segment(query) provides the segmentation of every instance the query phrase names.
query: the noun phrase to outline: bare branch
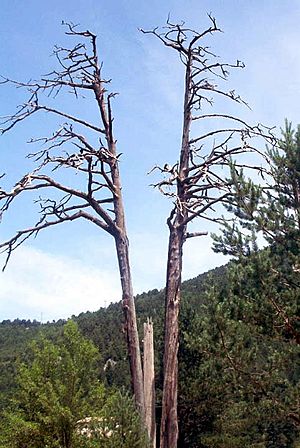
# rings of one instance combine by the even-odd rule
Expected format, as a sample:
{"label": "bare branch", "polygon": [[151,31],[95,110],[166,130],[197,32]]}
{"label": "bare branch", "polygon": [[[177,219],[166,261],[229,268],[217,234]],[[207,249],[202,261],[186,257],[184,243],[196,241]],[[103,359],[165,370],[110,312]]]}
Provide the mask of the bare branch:
{"label": "bare branch", "polygon": [[203,236],[207,236],[208,234],[208,232],[206,231],[202,232],[195,232],[189,233],[188,231],[185,235],[185,240],[191,238]]}
{"label": "bare branch", "polygon": [[[40,218],[35,225],[19,231],[0,246],[7,255],[4,267],[5,269],[13,251],[31,236],[36,236],[40,231],[58,224],[82,218],[90,221],[113,236],[116,248],[122,292],[122,299],[126,328],[128,348],[133,388],[136,404],[143,419],[144,411],[144,398],[142,370],[129,259],[129,249],[122,195],[122,188],[119,171],[119,157],[113,133],[113,117],[111,101],[115,94],[107,92],[107,86],[110,81],[101,76],[102,66],[98,59],[96,37],[91,31],[80,31],[75,24],[63,22],[67,29],[67,35],[80,37],[80,41],[73,48],[55,47],[53,51],[58,67],[37,81],[21,82],[2,77],[0,84],[14,86],[25,90],[29,99],[12,114],[2,118],[2,134],[11,130],[19,123],[40,111],[46,115],[54,114],[68,121],[49,137],[31,139],[30,143],[41,145],[39,149],[28,154],[28,158],[37,166],[31,173],[26,175],[8,192],[0,189],[0,212],[7,212],[16,197],[25,192],[50,192],[47,198],[38,197],[34,202],[39,205]],[[55,99],[61,91],[73,94],[77,100],[90,91],[99,113],[99,125],[95,125],[63,110],[57,109],[48,102],[50,97]],[[75,179],[79,180],[76,188],[65,183],[66,177],[58,176],[58,169],[72,170],[75,175],[80,174],[80,179],[68,176],[68,182],[72,183]],[[89,137],[77,131],[77,126],[83,126],[84,130],[93,131],[99,134],[97,147],[90,143]]]}
{"label": "bare branch", "polygon": [[113,235],[113,230],[105,223],[94,216],[91,215],[80,209],[78,212],[72,215],[62,217],[54,221],[44,221],[44,216],[35,226],[17,232],[12,238],[0,244],[0,249],[2,249],[2,253],[7,251],[7,255],[2,271],[6,269],[8,262],[13,251],[18,247],[31,236],[34,235],[36,236],[40,230],[60,224],[64,222],[73,221],[80,218],[84,218],[92,222],[104,230]]}

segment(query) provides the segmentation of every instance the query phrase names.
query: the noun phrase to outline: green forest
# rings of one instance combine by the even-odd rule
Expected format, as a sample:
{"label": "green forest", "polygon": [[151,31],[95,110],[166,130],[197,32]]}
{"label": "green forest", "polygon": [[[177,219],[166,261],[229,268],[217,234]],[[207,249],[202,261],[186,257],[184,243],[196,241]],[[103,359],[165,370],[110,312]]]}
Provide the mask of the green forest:
{"label": "green forest", "polygon": [[[234,192],[228,208],[232,221],[224,221],[221,232],[214,236],[214,250],[232,255],[232,260],[228,264],[183,283],[180,323],[178,412],[179,412],[179,446],[189,448],[217,448],[250,447],[261,448],[300,447],[300,316],[299,312],[300,228],[300,128],[295,132],[291,124],[286,121],[278,147],[268,149],[269,175],[273,188],[262,189],[233,164],[231,169]],[[122,326],[123,315],[120,302],[94,312],[82,313],[71,320],[42,324],[25,320],[3,321],[0,325],[0,356],[1,446],[6,447],[143,447],[148,445],[130,395],[130,377],[124,333]],[[139,331],[149,316],[155,324],[156,413],[159,420],[161,406],[164,290],[153,290],[135,297]],[[78,423],[88,416],[95,416],[94,425],[100,425],[102,429],[89,438],[77,431]],[[261,233],[266,244],[262,249],[256,240]],[[110,429],[114,436],[106,437]]]}

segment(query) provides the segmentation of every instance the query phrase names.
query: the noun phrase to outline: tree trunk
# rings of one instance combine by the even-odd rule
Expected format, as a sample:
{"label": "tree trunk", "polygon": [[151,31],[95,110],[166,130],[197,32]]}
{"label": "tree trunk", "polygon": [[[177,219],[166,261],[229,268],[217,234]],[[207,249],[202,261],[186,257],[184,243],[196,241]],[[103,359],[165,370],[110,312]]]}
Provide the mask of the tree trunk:
{"label": "tree trunk", "polygon": [[178,322],[181,294],[181,281],[183,250],[183,246],[185,239],[187,214],[186,205],[186,196],[187,186],[186,179],[188,178],[189,168],[190,146],[189,138],[192,119],[191,112],[191,103],[192,91],[191,87],[192,79],[191,75],[192,59],[190,56],[186,63],[185,85],[183,127],[180,158],[178,170],[176,207],[171,214],[168,223],[170,231],[169,238],[167,269],[165,304],[164,366],[164,377],[162,407],[162,413],[160,431],[160,448],[177,448],[178,432],[177,398],[178,392],[178,364],[179,326]]}
{"label": "tree trunk", "polygon": [[144,419],[144,400],[143,377],[139,341],[133,292],[129,259],[129,246],[128,239],[125,233],[121,232],[115,238],[116,247],[118,259],[122,291],[122,304],[125,320],[126,332],[129,358],[132,384],[136,405],[140,412],[143,419]]}
{"label": "tree trunk", "polygon": [[144,322],[144,361],[143,365],[144,369],[144,388],[145,410],[145,423],[148,433],[151,445],[152,448],[156,448],[156,432],[155,409],[155,383],[154,360],[153,330],[153,326],[152,322],[149,318],[145,324]]}
{"label": "tree trunk", "polygon": [[178,320],[180,301],[181,273],[182,267],[182,250],[184,235],[184,227],[175,228],[171,231],[169,239],[169,249],[167,271],[167,277],[165,313],[165,334],[164,357],[164,378],[163,389],[162,412],[160,432],[160,448],[176,448],[177,444],[178,436],[177,396],[178,392],[178,361],[177,357],[178,349]]}
{"label": "tree trunk", "polygon": [[99,84],[94,86],[95,95],[98,102],[106,134],[106,138],[109,151],[114,160],[110,165],[113,188],[113,198],[115,218],[115,224],[114,235],[117,254],[122,291],[122,303],[125,321],[126,332],[132,384],[135,401],[137,407],[143,420],[145,415],[144,404],[143,376],[138,333],[131,275],[129,256],[129,243],[127,235],[121,180],[118,163],[116,144],[113,134],[113,120],[109,96],[107,99],[107,106],[104,97],[105,91],[99,74]]}

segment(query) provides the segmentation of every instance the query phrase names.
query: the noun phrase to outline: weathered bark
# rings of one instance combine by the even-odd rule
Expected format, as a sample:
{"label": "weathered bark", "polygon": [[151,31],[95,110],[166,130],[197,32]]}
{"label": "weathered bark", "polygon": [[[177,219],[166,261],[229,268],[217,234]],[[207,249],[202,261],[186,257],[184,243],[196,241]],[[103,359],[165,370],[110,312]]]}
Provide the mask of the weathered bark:
{"label": "weathered bark", "polygon": [[[122,304],[124,316],[131,376],[132,385],[136,404],[143,419],[145,415],[145,409],[142,366],[136,316],[129,257],[129,242],[127,234],[123,201],[122,196],[120,176],[117,164],[112,167],[112,175],[114,186],[116,190],[115,199],[114,198],[117,233],[115,236],[115,242],[118,260],[122,292]],[[112,150],[116,155],[115,145],[113,142]]]}
{"label": "weathered bark", "polygon": [[[36,224],[18,232],[0,246],[7,251],[6,267],[12,251],[31,236],[48,227],[65,222],[84,218],[95,224],[114,238],[116,247],[123,295],[122,299],[127,335],[127,339],[133,390],[137,406],[143,418],[144,414],[143,381],[142,370],[129,258],[129,251],[124,208],[116,142],[114,136],[111,100],[115,94],[107,92],[107,81],[102,78],[101,73],[102,64],[98,60],[96,35],[88,31],[77,31],[73,24],[64,24],[68,27],[66,34],[86,39],[90,42],[90,48],[82,42],[69,50],[58,46],[54,51],[61,69],[52,71],[39,81],[22,83],[6,79],[1,84],[10,83],[28,90],[29,100],[11,116],[5,117],[3,133],[8,131],[20,122],[39,111],[55,114],[70,121],[49,137],[35,139],[31,142],[43,142],[44,148],[27,156],[36,162],[35,169],[21,178],[11,191],[0,190],[0,203],[3,199],[3,204],[0,208],[0,214],[7,210],[17,196],[26,191],[45,189],[55,190],[58,195],[58,200],[39,198],[41,217]],[[79,92],[92,92],[97,103],[99,115],[99,126],[60,110],[40,103],[41,98],[46,92],[55,98],[63,88],[68,88],[79,98]],[[76,170],[86,177],[83,189],[79,190],[75,187],[62,183],[55,178],[56,170],[63,167]],[[94,147],[82,130],[79,132],[74,124],[78,124],[86,130],[96,132],[98,144]],[[77,150],[73,155],[63,149],[65,144],[70,145],[70,141]]]}
{"label": "weathered bark", "polygon": [[147,323],[144,323],[144,361],[143,365],[144,369],[144,388],[145,410],[145,423],[148,433],[151,445],[152,448],[156,448],[156,431],[155,408],[155,382],[154,359],[153,329],[153,325],[152,321],[148,318]]}
{"label": "weathered bark", "polygon": [[136,405],[140,412],[143,419],[144,419],[144,401],[143,378],[140,351],[139,340],[136,321],[136,316],[131,277],[129,259],[129,249],[128,239],[125,232],[121,232],[115,239],[116,248],[117,252],[122,290],[122,304],[125,320],[126,332],[129,358],[132,384]]}
{"label": "weathered bark", "polygon": [[[145,414],[144,401],[143,376],[139,340],[137,325],[134,299],[129,258],[129,242],[126,229],[125,216],[122,194],[120,176],[117,162],[112,168],[112,174],[113,182],[116,192],[114,200],[114,204],[117,230],[115,237],[115,242],[118,260],[122,292],[122,304],[124,316],[131,376],[132,385],[136,404],[140,412],[143,420]],[[112,142],[111,147],[112,154],[116,154],[115,142]]]}
{"label": "weathered bark", "polygon": [[129,256],[129,242],[126,227],[124,206],[122,194],[122,188],[117,156],[116,143],[113,134],[113,119],[111,113],[110,98],[107,99],[107,106],[105,100],[105,90],[101,82],[99,73],[99,81],[94,87],[94,91],[96,99],[99,105],[102,121],[104,125],[108,149],[114,160],[111,166],[111,175],[114,191],[113,198],[115,218],[115,230],[113,233],[115,240],[122,291],[122,304],[124,316],[131,376],[132,386],[136,404],[143,420],[145,416],[144,401],[143,376],[139,340],[132,283]]}
{"label": "weathered bark", "polygon": [[184,106],[183,127],[180,160],[178,169],[177,190],[177,197],[178,204],[168,220],[169,230],[170,228],[168,255],[165,303],[164,367],[164,378],[162,408],[162,414],[160,432],[160,448],[176,448],[178,437],[178,423],[177,406],[178,384],[178,342],[179,327],[178,322],[181,294],[181,276],[182,270],[183,248],[185,237],[187,212],[185,208],[186,198],[186,185],[185,181],[188,175],[190,149],[189,136],[191,124],[191,70],[192,60],[188,58],[186,68]]}
{"label": "weathered bark", "polygon": [[[213,222],[227,222],[214,216],[216,203],[228,207],[235,193],[230,176],[233,158],[245,152],[255,152],[254,145],[248,142],[251,137],[261,137],[272,145],[276,141],[270,129],[260,125],[250,126],[243,120],[227,113],[202,113],[203,105],[213,105],[215,97],[225,98],[238,104],[248,105],[233,89],[228,91],[219,84],[228,79],[229,68],[243,68],[244,64],[238,60],[233,64],[220,62],[218,58],[202,40],[215,32],[221,32],[214,17],[209,14],[210,26],[202,32],[198,32],[182,23],[172,23],[169,18],[163,29],[157,27],[149,31],[141,30],[144,34],[153,34],[162,44],[178,53],[185,70],[183,125],[181,148],[179,162],[172,166],[167,163],[162,167],[156,165],[153,169],[158,169],[163,175],[163,179],[154,185],[166,196],[173,199],[174,206],[168,219],[169,233],[169,243],[165,303],[164,384],[163,388],[160,448],[176,448],[178,436],[177,407],[178,353],[178,320],[180,305],[180,293],[182,262],[182,250],[185,239],[208,234],[206,232],[186,232],[188,225],[197,216]],[[202,133],[190,139],[190,134],[192,122],[200,124],[206,122]],[[236,168],[254,169],[262,174],[265,169],[241,162],[237,164]],[[215,129],[206,124],[212,120],[218,120]],[[261,150],[256,151],[261,155]]]}
{"label": "weathered bark", "polygon": [[183,228],[181,228],[172,230],[169,239],[169,248],[167,272],[166,300],[165,321],[164,369],[163,397],[162,410],[162,414],[160,430],[160,447],[163,448],[177,447],[178,431],[177,402],[178,364],[177,353],[178,355],[178,320],[180,301],[181,271],[182,263]]}

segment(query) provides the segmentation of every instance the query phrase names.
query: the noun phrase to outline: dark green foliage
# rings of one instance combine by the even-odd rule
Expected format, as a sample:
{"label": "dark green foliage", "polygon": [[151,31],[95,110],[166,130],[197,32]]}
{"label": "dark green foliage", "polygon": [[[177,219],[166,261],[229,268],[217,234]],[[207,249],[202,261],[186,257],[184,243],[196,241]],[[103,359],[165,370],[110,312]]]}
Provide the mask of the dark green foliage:
{"label": "dark green foliage", "polygon": [[[272,262],[270,255],[271,248],[264,251],[256,253],[243,264],[231,264],[231,268],[218,268],[209,275],[204,275],[184,283],[181,322],[179,411],[181,433],[179,446],[185,448],[250,446],[265,447],[292,447],[298,436],[294,418],[298,411],[295,407],[299,377],[299,361],[297,348],[282,326],[282,322],[270,302],[266,298],[266,293],[275,292],[271,282],[261,295],[262,281],[270,277]],[[77,318],[78,323],[85,335],[97,342],[102,349],[102,362],[97,364],[97,375],[111,385],[129,384],[129,371],[123,371],[123,366],[127,369],[126,352],[121,323],[121,309],[118,303],[94,313],[84,313]],[[163,292],[152,291],[137,297],[137,306],[140,324],[154,309],[156,354],[157,366],[156,379],[159,388],[161,359],[159,349],[162,345]],[[60,338],[62,327],[61,323],[57,328],[51,324],[38,327],[47,331],[53,342]],[[108,359],[113,359],[118,363],[104,371],[103,366]],[[13,331],[17,329],[6,325],[6,330]],[[26,428],[30,432],[35,430],[35,426]],[[241,371],[236,372],[231,362]],[[158,415],[160,395],[158,390]],[[266,397],[263,392],[264,388],[268,392]],[[25,335],[30,330],[24,330]]]}
{"label": "dark green foliage", "polygon": [[[235,190],[231,206],[227,209],[235,215],[235,225],[225,224],[223,235],[216,238],[215,249],[237,256],[238,261],[229,271],[226,286],[223,290],[211,292],[207,310],[210,316],[210,338],[217,329],[217,339],[208,340],[207,346],[214,361],[223,357],[222,375],[225,389],[232,385],[229,403],[224,399],[224,410],[214,422],[215,432],[202,440],[206,446],[222,447],[231,446],[275,447],[293,447],[299,442],[300,410],[299,406],[300,376],[300,312],[300,296],[298,267],[300,260],[300,228],[299,223],[300,201],[300,172],[299,168],[300,148],[299,128],[295,134],[288,122],[277,147],[268,150],[268,156],[271,162],[267,187],[255,187],[250,180],[245,180],[242,172],[233,171],[232,180]],[[256,236],[260,232],[270,246],[262,251],[257,251]],[[228,382],[226,373],[231,373],[232,379]],[[214,352],[220,346],[220,353]],[[206,334],[202,327],[201,334]],[[200,347],[205,345],[202,340]]]}
{"label": "dark green foliage", "polygon": [[83,337],[79,331],[77,324],[69,320],[64,326],[62,334],[58,337],[55,343],[42,336],[31,343],[28,360],[19,365],[17,377],[17,388],[10,408],[2,414],[2,425],[0,433],[0,446],[15,448],[31,447],[36,448],[114,448],[121,447],[146,448],[148,442],[132,400],[127,393],[116,391],[107,392],[98,378],[99,353],[91,341]]}
{"label": "dark green foliage", "polygon": [[104,402],[104,387],[98,382],[96,364],[99,356],[96,347],[88,340],[83,338],[74,322],[70,321],[63,327],[63,333],[58,342],[54,343],[47,339],[41,338],[31,344],[31,356],[28,362],[19,364],[17,379],[17,387],[11,409],[4,416],[4,422],[7,432],[7,446],[16,447],[31,446],[36,448],[48,446],[49,448],[60,447],[70,448],[74,446],[76,422],[82,418],[100,411]]}
{"label": "dark green foliage", "polygon": [[[297,350],[282,325],[272,306],[260,292],[263,284],[259,281],[270,277],[271,257],[268,249],[255,255],[245,263],[231,265],[230,271],[226,268],[220,268],[213,271],[210,276],[204,275],[184,283],[181,322],[179,412],[180,420],[180,447],[198,448],[215,446],[219,447],[249,446],[268,447],[294,446],[292,441],[297,438],[297,430],[293,418],[286,415],[298,412],[294,405],[299,377],[299,363]],[[76,319],[86,336],[95,340],[103,349],[102,362],[97,364],[97,375],[112,384],[129,384],[129,373],[122,370],[126,363],[126,350],[120,323],[121,309],[118,303],[95,313],[84,313]],[[162,341],[163,292],[152,291],[137,298],[137,306],[140,322],[155,309],[156,350],[157,364],[161,366],[160,349]],[[56,327],[52,325],[40,326],[54,342],[61,336],[62,323]],[[104,372],[103,366],[108,359],[113,359],[118,363]],[[231,363],[230,357],[242,371],[236,373]],[[17,326],[8,326],[7,322],[4,326],[7,331],[15,331]],[[160,385],[159,369],[157,369],[157,384]],[[262,387],[267,389],[267,398],[262,391]],[[30,432],[35,430],[35,426],[26,428]],[[208,291],[207,284],[214,286]],[[24,330],[25,336],[31,330]],[[282,442],[285,436],[288,442]],[[224,350],[224,342],[228,350]],[[18,331],[22,334],[18,324]]]}
{"label": "dark green foliage", "polygon": [[[249,237],[245,236],[244,229],[250,230],[253,236],[261,233],[269,245],[263,256],[257,256],[252,268],[257,272],[258,296],[262,296],[273,310],[273,326],[280,328],[281,333],[300,344],[300,302],[299,298],[300,234],[300,127],[295,133],[292,129],[291,124],[286,121],[285,128],[282,132],[283,136],[276,147],[268,149],[268,157],[270,161],[268,184],[264,188],[254,187],[252,182],[245,180],[242,173],[234,174],[232,180],[236,191],[231,200],[235,205],[228,208],[234,214],[236,222],[231,228],[227,223],[222,236],[216,237],[216,250],[232,253],[242,259],[251,253],[249,245]],[[251,208],[246,205],[250,202],[255,205]],[[261,289],[264,294],[259,294]]]}
{"label": "dark green foliage", "polygon": [[147,448],[149,445],[147,433],[142,428],[142,424],[139,416],[135,409],[134,402],[127,392],[123,391],[124,392],[117,391],[109,397],[102,411],[103,426],[112,434],[103,441],[103,438],[98,439],[98,443],[97,447],[102,448]]}
{"label": "dark green foliage", "polygon": [[228,274],[227,287],[220,290],[210,290],[204,303],[202,313],[195,316],[184,336],[185,344],[190,351],[196,351],[201,358],[199,362],[195,362],[191,370],[196,372],[187,393],[193,388],[201,390],[206,398],[197,420],[207,416],[211,418],[198,434],[193,446],[207,446],[224,447],[228,446],[289,447],[297,440],[298,432],[300,376],[299,347],[291,340],[282,336],[274,322],[274,312],[258,283],[255,288],[257,275],[250,259],[244,267],[240,264],[232,267]]}
{"label": "dark green foliage", "polygon": [[101,309],[94,313],[82,313],[75,319],[84,336],[92,340],[101,353],[103,362],[99,368],[99,374],[101,379],[109,386],[125,387],[130,388],[130,376],[129,369],[125,336],[122,325],[123,316],[122,312],[121,303],[116,304],[112,304],[106,309]]}
{"label": "dark green foliage", "polygon": [[7,320],[0,323],[0,407],[1,409],[5,408],[13,393],[15,386],[16,386],[15,381],[17,362],[20,357],[24,360],[26,360],[28,343],[37,337],[43,327],[43,329],[46,336],[53,337],[61,330],[62,323],[58,321],[55,325],[51,324],[44,326],[37,322],[33,321],[16,319],[12,322]]}

